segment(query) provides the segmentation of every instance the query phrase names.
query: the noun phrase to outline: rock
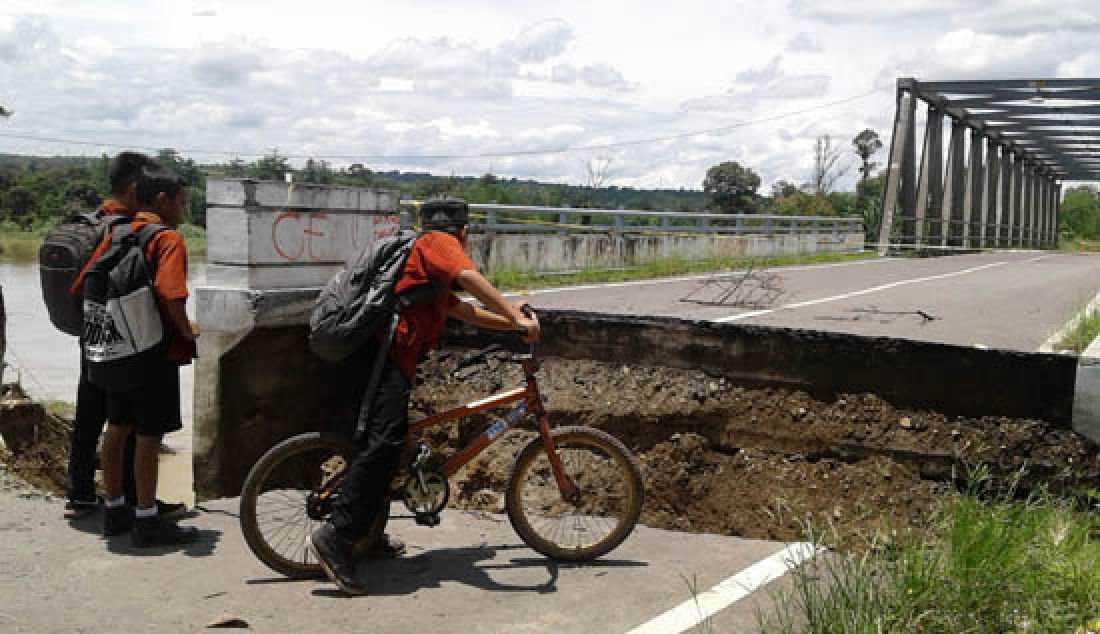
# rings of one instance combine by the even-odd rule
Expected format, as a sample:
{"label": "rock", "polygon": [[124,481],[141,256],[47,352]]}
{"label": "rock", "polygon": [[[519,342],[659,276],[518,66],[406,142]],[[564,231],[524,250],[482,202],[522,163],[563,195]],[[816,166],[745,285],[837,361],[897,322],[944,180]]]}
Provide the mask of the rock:
{"label": "rock", "polygon": [[480,489],[471,496],[471,502],[476,508],[489,511],[499,511],[501,507],[500,495],[490,489]]}
{"label": "rock", "polygon": [[900,418],[899,424],[902,428],[907,429],[912,429],[913,425],[911,418],[907,417]]}
{"label": "rock", "polygon": [[249,623],[239,616],[228,613],[224,613],[206,625],[207,629],[222,628],[250,629]]}

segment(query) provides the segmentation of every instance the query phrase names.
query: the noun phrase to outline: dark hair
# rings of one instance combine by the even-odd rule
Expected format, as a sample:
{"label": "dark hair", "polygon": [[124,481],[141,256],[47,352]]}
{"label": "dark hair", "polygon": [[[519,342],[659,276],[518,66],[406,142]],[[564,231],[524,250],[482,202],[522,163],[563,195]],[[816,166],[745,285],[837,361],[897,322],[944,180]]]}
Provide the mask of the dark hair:
{"label": "dark hair", "polygon": [[112,195],[124,195],[131,183],[139,179],[144,168],[157,165],[156,161],[141,153],[128,151],[119,153],[109,164],[108,173],[109,181]]}
{"label": "dark hair", "polygon": [[421,224],[424,230],[433,229],[454,232],[469,224],[469,208],[467,202],[458,198],[445,197],[428,200],[420,206]]}
{"label": "dark hair", "polygon": [[141,172],[137,188],[137,202],[142,205],[147,205],[155,201],[158,195],[163,193],[170,197],[176,196],[184,187],[184,181],[173,171],[155,164],[150,167],[145,167]]}

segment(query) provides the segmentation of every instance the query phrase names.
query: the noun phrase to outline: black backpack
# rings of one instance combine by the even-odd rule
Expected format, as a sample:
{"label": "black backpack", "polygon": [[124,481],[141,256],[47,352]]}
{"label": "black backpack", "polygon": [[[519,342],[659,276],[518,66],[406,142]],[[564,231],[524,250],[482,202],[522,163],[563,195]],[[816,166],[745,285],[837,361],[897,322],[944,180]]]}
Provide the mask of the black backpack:
{"label": "black backpack", "polygon": [[380,327],[388,324],[404,308],[412,304],[429,299],[437,293],[431,285],[419,286],[402,293],[400,297],[396,295],[395,288],[419,233],[407,229],[384,239],[364,250],[341,271],[331,279],[320,293],[311,312],[309,344],[315,354],[331,363],[341,361],[359,350]]}
{"label": "black backpack", "polygon": [[168,363],[166,356],[167,338],[154,293],[153,283],[154,269],[147,261],[145,255],[149,241],[167,226],[148,223],[135,233],[127,222],[111,230],[109,247],[93,263],[85,274],[83,282],[83,322],[82,353],[86,362],[87,377],[90,382],[104,390],[123,391],[133,389],[148,381],[152,373]]}
{"label": "black backpack", "polygon": [[127,219],[122,216],[108,217],[100,211],[70,215],[62,223],[47,234],[38,252],[41,287],[44,301],[50,318],[55,327],[67,334],[80,337],[83,331],[83,298],[70,293],[70,289],[94,252],[112,226]]}

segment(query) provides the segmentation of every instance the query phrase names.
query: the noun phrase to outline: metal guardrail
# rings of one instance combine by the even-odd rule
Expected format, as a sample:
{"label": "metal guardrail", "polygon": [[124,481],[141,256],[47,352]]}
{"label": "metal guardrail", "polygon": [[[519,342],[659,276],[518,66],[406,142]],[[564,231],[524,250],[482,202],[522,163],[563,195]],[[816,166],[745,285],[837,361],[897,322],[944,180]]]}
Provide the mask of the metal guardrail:
{"label": "metal guardrail", "polygon": [[[550,207],[491,204],[471,204],[471,231],[482,233],[555,233],[578,232],[734,234],[739,235],[810,234],[838,235],[864,232],[862,217],[844,216],[798,216],[755,214],[728,214]],[[416,202],[403,200],[401,204],[411,208]]]}

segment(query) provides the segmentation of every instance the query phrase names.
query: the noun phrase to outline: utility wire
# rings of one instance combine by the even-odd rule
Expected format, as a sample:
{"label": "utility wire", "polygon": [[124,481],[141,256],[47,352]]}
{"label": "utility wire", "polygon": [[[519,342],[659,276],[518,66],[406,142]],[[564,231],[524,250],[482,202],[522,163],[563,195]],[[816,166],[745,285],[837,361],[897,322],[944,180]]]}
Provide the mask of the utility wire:
{"label": "utility wire", "polygon": [[[726,133],[741,128],[780,120],[840,105],[862,99],[892,87],[884,86],[858,95],[802,109],[752,120],[744,121],[718,127],[661,136],[617,142],[569,146],[552,149],[515,150],[466,154],[376,155],[364,154],[344,154],[324,156],[305,154],[282,154],[287,159],[316,159],[394,161],[481,159],[552,155],[595,150],[613,149],[690,138],[695,136]],[[60,138],[27,134],[0,132],[0,138],[97,147],[105,147],[140,150],[154,152],[161,150],[164,146],[156,147]],[[176,150],[182,154],[198,154],[232,156],[261,157],[267,154],[262,152],[243,152],[190,148]]]}

